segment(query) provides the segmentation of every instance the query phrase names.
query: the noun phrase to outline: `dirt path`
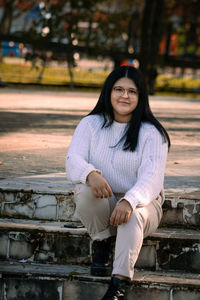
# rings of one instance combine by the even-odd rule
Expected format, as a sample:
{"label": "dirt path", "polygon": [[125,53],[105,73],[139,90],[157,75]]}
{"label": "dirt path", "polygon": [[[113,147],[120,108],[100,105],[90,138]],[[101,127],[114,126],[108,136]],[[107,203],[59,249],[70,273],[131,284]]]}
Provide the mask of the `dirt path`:
{"label": "dirt path", "polygon": [[[74,130],[80,119],[88,113],[94,106],[98,98],[98,94],[92,93],[27,90],[7,89],[0,89],[0,177],[3,178],[62,172],[65,172],[65,155]],[[171,184],[195,186],[200,186],[200,101],[186,98],[166,97],[157,97],[151,97],[150,103],[153,111],[158,118],[168,131],[170,135],[172,143],[172,147],[168,159],[166,171],[166,184],[170,186]]]}

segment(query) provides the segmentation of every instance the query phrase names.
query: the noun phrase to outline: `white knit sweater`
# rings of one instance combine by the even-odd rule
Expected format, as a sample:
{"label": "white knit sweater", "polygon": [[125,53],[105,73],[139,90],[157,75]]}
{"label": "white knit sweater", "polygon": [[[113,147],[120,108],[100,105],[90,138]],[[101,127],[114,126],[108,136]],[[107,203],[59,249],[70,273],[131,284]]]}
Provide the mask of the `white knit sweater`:
{"label": "white knit sweater", "polygon": [[115,121],[109,128],[101,128],[103,123],[103,117],[99,115],[91,115],[82,119],[75,131],[66,158],[66,173],[68,179],[75,183],[86,183],[86,176],[93,170],[100,170],[102,174],[106,179],[110,185],[114,193],[125,193],[124,197],[131,205],[133,209],[138,205],[146,205],[156,198],[163,189],[164,175],[168,149],[167,144],[156,128],[151,124],[146,122],[142,124],[139,133],[138,145],[134,152],[128,151],[124,151],[122,148],[123,143],[114,147],[123,135],[125,129],[127,125],[126,123],[119,123]]}

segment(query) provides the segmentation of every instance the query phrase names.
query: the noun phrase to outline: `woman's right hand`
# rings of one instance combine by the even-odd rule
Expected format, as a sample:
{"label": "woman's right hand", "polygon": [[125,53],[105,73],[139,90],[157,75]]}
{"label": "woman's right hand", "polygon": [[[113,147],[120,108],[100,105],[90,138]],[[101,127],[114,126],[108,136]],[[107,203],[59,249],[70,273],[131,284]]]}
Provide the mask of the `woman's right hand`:
{"label": "woman's right hand", "polygon": [[88,176],[87,180],[90,187],[91,187],[94,197],[99,198],[107,198],[112,196],[112,190],[109,184],[105,178],[100,174],[96,172],[91,172]]}

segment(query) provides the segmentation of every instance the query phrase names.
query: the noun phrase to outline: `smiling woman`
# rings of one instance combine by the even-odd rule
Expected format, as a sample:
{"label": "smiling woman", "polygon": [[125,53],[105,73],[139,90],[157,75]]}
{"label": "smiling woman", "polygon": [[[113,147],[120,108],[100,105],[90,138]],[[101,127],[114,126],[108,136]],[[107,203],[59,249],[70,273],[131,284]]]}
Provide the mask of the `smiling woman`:
{"label": "smiling woman", "polygon": [[123,66],[113,71],[107,78],[102,89],[99,99],[95,107],[88,116],[82,119],[76,129],[66,157],[66,168],[67,178],[76,184],[74,199],[76,206],[77,214],[84,225],[93,241],[92,248],[92,259],[91,274],[97,276],[108,276],[111,272],[111,267],[109,259],[112,239],[116,237],[115,255],[112,270],[112,278],[108,290],[101,300],[124,299],[128,281],[132,281],[134,274],[134,266],[139,255],[144,238],[157,229],[162,216],[162,205],[164,201],[163,189],[164,173],[168,149],[170,142],[167,132],[154,116],[151,111],[144,81],[140,72],[135,68],[128,66]]}

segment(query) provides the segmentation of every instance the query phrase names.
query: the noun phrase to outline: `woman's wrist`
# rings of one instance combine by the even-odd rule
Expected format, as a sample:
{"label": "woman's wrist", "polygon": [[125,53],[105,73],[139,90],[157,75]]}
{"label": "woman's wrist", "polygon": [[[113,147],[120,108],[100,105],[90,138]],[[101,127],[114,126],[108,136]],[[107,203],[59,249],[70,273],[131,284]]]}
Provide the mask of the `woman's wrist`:
{"label": "woman's wrist", "polygon": [[121,199],[120,200],[117,204],[120,204],[122,202],[128,204],[132,212],[133,210],[131,203],[127,200],[128,199],[123,198]]}
{"label": "woman's wrist", "polygon": [[93,173],[101,174],[100,171],[96,170],[91,170],[93,171],[89,172],[86,178],[86,182],[88,182],[88,180],[89,176]]}

